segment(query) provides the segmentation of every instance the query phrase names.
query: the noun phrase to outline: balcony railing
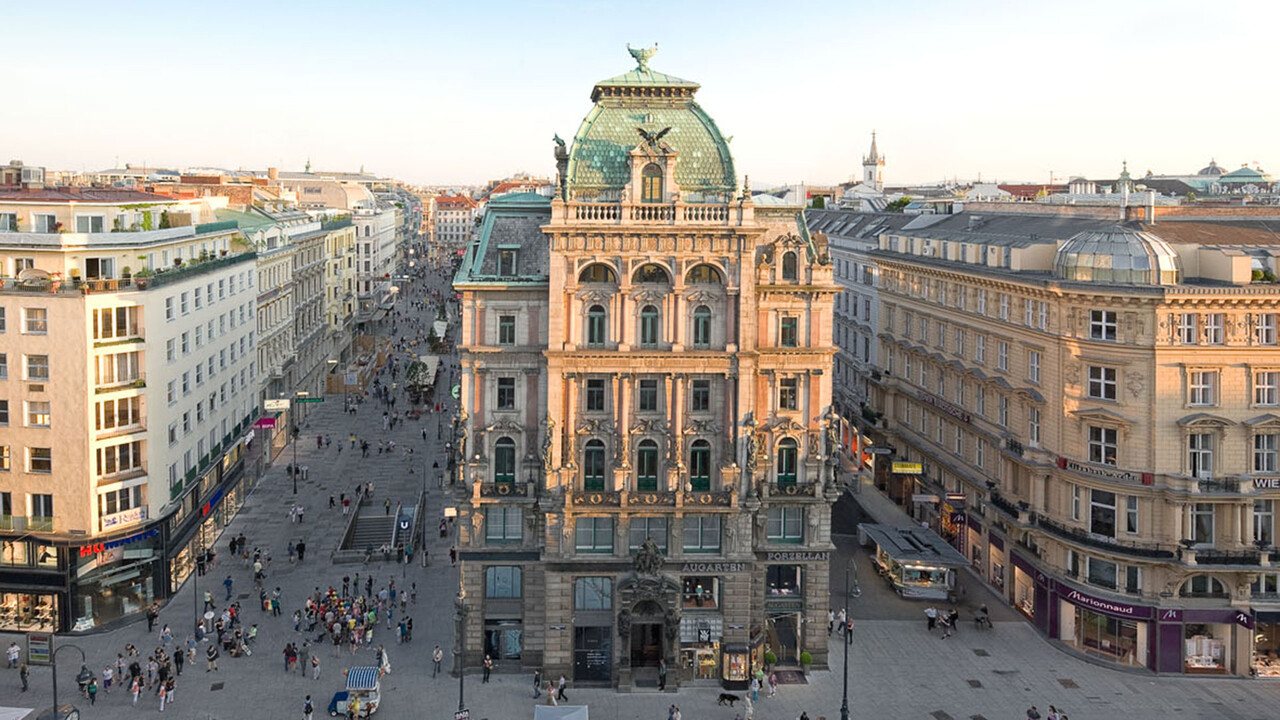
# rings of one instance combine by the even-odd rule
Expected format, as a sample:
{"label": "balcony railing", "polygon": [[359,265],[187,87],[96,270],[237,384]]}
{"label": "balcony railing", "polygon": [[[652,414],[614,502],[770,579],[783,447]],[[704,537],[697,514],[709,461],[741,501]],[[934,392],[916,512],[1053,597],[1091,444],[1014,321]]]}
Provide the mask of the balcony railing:
{"label": "balcony railing", "polygon": [[1206,479],[1198,481],[1198,490],[1202,493],[1236,493],[1240,492],[1240,484],[1238,479],[1230,478],[1223,478],[1219,479]]}
{"label": "balcony railing", "polygon": [[994,492],[989,495],[988,501],[993,505],[1015,519],[1021,519],[1019,504],[1006,499]]}
{"label": "balcony railing", "polygon": [[1208,549],[1196,549],[1194,556],[1197,565],[1235,565],[1256,566],[1261,564],[1261,554],[1255,551],[1231,551]]}
{"label": "balcony railing", "polygon": [[722,506],[726,507],[732,504],[733,490],[726,491],[686,491],[683,495],[683,504],[686,506]]}
{"label": "balcony railing", "polygon": [[815,497],[817,485],[814,483],[774,483],[771,489],[771,494],[776,496],[795,497]]}
{"label": "balcony railing", "polygon": [[0,531],[12,531],[14,528],[14,516],[10,515],[0,515]]}
{"label": "balcony railing", "polygon": [[487,482],[480,485],[480,495],[483,497],[523,497],[527,496],[528,483],[504,482]]}
{"label": "balcony railing", "polygon": [[1034,521],[1037,526],[1058,537],[1078,544],[1105,550],[1113,553],[1136,557],[1159,559],[1172,559],[1176,557],[1174,551],[1161,549],[1155,547],[1121,543],[1103,538],[1088,532],[1081,528],[1069,527],[1038,515]]}
{"label": "balcony railing", "polygon": [[33,532],[52,532],[54,528],[54,518],[42,516],[27,516],[27,530]]}
{"label": "balcony railing", "polygon": [[628,496],[628,504],[632,506],[674,506],[676,494],[674,491],[631,491]]}

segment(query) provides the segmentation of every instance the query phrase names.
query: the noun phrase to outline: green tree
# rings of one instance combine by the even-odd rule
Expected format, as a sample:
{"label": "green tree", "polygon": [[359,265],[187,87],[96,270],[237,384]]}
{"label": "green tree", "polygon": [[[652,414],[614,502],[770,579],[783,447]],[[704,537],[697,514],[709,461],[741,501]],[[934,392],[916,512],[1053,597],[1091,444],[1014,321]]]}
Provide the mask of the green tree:
{"label": "green tree", "polygon": [[821,209],[825,208],[825,198],[820,195],[812,198],[811,207],[817,209]]}
{"label": "green tree", "polygon": [[906,207],[911,203],[911,196],[904,196],[892,201],[886,205],[885,210],[887,212],[895,212],[900,213],[904,211]]}

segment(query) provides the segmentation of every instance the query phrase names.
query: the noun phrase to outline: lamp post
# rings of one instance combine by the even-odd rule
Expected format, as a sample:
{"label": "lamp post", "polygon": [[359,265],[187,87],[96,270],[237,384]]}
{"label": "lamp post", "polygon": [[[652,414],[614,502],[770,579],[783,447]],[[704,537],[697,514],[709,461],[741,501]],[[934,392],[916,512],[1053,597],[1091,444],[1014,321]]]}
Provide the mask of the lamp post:
{"label": "lamp post", "polygon": [[82,667],[86,666],[87,660],[84,651],[77,646],[72,644],[60,645],[56,647],[51,655],[52,677],[52,688],[53,702],[56,718],[58,711],[58,700],[57,667],[56,659],[59,651],[68,648],[76,650],[80,655],[82,662]]}
{"label": "lamp post", "polygon": [[305,391],[296,391],[290,399],[292,415],[293,433],[293,457],[292,470],[293,494],[297,496],[298,490],[297,486],[299,471],[297,456],[298,443],[300,439],[300,432],[301,422],[299,417],[298,398],[310,395]]}
{"label": "lamp post", "polygon": [[[842,703],[840,711],[841,720],[850,720],[850,715],[848,701],[848,683],[849,679],[848,662],[848,655],[851,638],[852,614],[850,611],[846,617],[846,627],[842,629],[844,637],[844,657],[843,680]],[[845,591],[846,599],[857,597],[854,592],[850,582],[851,578],[851,571],[854,562],[854,558],[849,558],[846,564]]]}
{"label": "lamp post", "polygon": [[459,698],[458,709],[460,713],[466,710],[464,696],[465,672],[465,627],[467,612],[465,601],[465,591],[462,585],[460,576],[458,593],[455,601],[457,622],[458,646],[456,652],[458,660],[457,664],[459,679]]}

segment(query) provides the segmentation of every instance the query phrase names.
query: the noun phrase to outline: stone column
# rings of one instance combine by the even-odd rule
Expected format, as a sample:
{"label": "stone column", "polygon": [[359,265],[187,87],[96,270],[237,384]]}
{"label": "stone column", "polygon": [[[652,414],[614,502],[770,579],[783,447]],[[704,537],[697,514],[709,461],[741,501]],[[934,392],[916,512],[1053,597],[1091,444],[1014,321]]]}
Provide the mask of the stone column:
{"label": "stone column", "polygon": [[1240,541],[1243,546],[1250,547],[1255,539],[1253,527],[1255,522],[1254,507],[1252,498],[1245,498],[1243,504],[1238,504],[1236,507],[1240,517]]}

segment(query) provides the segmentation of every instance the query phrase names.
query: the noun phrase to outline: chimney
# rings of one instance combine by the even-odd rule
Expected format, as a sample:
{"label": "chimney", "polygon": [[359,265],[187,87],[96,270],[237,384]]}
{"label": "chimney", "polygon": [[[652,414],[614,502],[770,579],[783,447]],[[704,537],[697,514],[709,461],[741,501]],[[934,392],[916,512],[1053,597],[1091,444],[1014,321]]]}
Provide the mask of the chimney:
{"label": "chimney", "polygon": [[274,167],[269,167],[267,171],[268,173],[268,179],[274,183],[279,181],[279,173],[278,168]]}
{"label": "chimney", "polygon": [[1153,190],[1147,190],[1145,194],[1146,206],[1146,220],[1147,224],[1155,224],[1155,210],[1156,192]]}

